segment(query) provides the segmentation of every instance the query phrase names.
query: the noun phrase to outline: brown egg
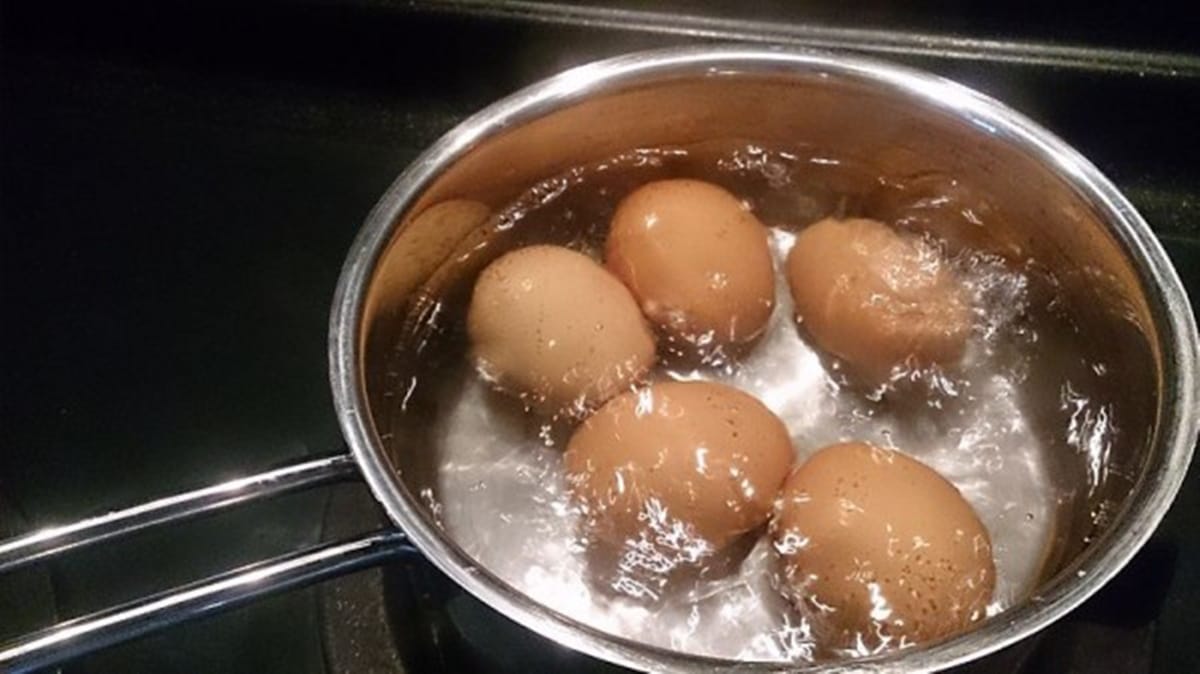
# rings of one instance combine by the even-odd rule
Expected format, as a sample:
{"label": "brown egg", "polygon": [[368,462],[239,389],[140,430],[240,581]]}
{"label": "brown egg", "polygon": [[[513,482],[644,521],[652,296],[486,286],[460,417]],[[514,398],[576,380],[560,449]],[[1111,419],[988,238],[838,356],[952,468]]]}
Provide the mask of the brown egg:
{"label": "brown egg", "polygon": [[863,654],[883,646],[933,640],[960,632],[984,616],[996,581],[989,534],[970,505],[950,482],[922,463],[899,452],[860,443],[844,443],[821,449],[786,479],[771,532],[783,557],[785,587],[794,601],[808,607],[836,644]]}
{"label": "brown egg", "polygon": [[788,433],[782,421],[755,398],[732,387],[706,382],[667,382],[617,396],[586,420],[572,435],[565,454],[565,464],[575,497],[583,504],[599,538],[613,542],[635,539],[644,531],[653,538],[669,537],[686,528],[686,538],[703,541],[711,551],[722,548],[738,535],[763,525],[794,457]]}
{"label": "brown egg", "polygon": [[655,359],[655,340],[628,290],[619,281],[586,255],[562,247],[537,245],[507,253],[487,266],[476,281],[466,321],[476,364],[483,375],[542,411],[579,413],[601,403],[632,385],[651,367]]}
{"label": "brown egg", "polygon": [[646,315],[673,340],[702,353],[719,346],[737,346],[751,341],[762,333],[774,307],[774,276],[766,229],[736,197],[718,186],[701,181],[679,179],[653,182],[639,188],[622,201],[614,215],[606,246],[606,266],[630,288]]}
{"label": "brown egg", "polygon": [[871,381],[885,380],[895,366],[910,362],[917,366],[954,363],[961,357],[970,326],[969,301],[962,285],[935,248],[915,235],[903,234],[879,222],[866,219],[824,219],[800,231],[787,260],[787,273],[798,319],[820,348],[844,360],[857,375]]}

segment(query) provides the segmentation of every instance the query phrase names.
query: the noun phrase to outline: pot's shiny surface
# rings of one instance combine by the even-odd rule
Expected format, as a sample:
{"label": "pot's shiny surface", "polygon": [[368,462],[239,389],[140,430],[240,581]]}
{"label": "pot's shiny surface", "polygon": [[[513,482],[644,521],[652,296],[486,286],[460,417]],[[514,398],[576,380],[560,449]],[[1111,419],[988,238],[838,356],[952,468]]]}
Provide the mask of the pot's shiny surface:
{"label": "pot's shiny surface", "polygon": [[[999,214],[993,226],[969,233],[975,244],[1019,262],[1031,260],[1054,271],[1075,305],[1086,307],[1081,331],[1125,381],[1125,424],[1136,429],[1106,459],[1116,477],[1060,519],[1061,543],[1047,565],[1046,579],[1032,597],[960,638],[852,665],[856,668],[936,669],[980,657],[1045,626],[1085,600],[1123,566],[1147,538],[1168,507],[1186,472],[1197,430],[1196,326],[1180,282],[1143,219],[1098,170],[1057,138],[994,100],[940,78],[877,62],[805,52],[703,48],[643,53],[577,68],[523,90],[465,121],[425,153],[393,184],[369,218],[351,252],[335,300],[331,329],[331,376],[341,425],[376,497],[425,554],[460,585],[521,624],[573,648],[626,665],[646,669],[703,669],[732,663],[650,648],[592,630],[527,599],[475,564],[433,521],[418,495],[438,457],[390,433],[386,400],[390,385],[384,364],[396,339],[401,308],[455,248],[471,245],[475,222],[429,223],[418,217],[433,204],[464,197],[497,206],[533,182],[565,168],[630,148],[730,137],[781,142],[817,139],[852,154],[877,157],[891,169],[908,173],[939,172],[985,188]],[[748,667],[778,668],[780,663],[742,663]]]}

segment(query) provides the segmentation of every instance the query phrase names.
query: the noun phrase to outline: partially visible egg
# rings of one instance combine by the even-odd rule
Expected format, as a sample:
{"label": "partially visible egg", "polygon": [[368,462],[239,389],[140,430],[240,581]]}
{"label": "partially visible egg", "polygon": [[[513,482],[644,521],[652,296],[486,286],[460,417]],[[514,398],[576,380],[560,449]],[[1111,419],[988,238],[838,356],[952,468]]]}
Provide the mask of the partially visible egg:
{"label": "partially visible egg", "polygon": [[904,234],[878,221],[864,219],[825,219],[807,227],[798,234],[785,266],[798,320],[820,348],[844,360],[855,374],[874,383],[887,379],[894,367],[908,363],[919,367],[951,364],[961,358],[970,326],[969,300],[963,285],[935,247],[915,235]]}
{"label": "partially visible egg", "polygon": [[996,582],[989,534],[971,506],[951,483],[927,466],[900,452],[855,442],[823,448],[790,474],[783,488],[771,528],[776,547],[782,556],[786,592],[797,604],[808,607],[832,642],[862,656],[883,647],[929,641],[956,634],[984,617]]}
{"label": "partially visible egg", "polygon": [[485,268],[475,283],[466,321],[473,355],[480,373],[503,389],[521,396],[528,404],[542,411],[578,414],[605,401],[638,381],[655,362],[655,339],[627,288],[588,256],[559,246],[535,245],[507,253]]}
{"label": "partially visible egg", "polygon": [[606,266],[630,288],[645,313],[666,335],[690,353],[709,353],[715,349],[742,346],[762,334],[774,306],[774,276],[766,228],[738,198],[716,185],[697,180],[675,179],[648,183],[627,196],[616,209],[606,244]]}
{"label": "partially visible egg", "polygon": [[581,503],[594,533],[601,539],[617,543],[629,540],[674,541],[695,551],[698,557],[721,548],[738,536],[764,524],[794,457],[789,435],[784,423],[754,397],[730,386],[706,382],[666,382],[617,396],[589,417],[572,435],[563,459],[575,499]]}

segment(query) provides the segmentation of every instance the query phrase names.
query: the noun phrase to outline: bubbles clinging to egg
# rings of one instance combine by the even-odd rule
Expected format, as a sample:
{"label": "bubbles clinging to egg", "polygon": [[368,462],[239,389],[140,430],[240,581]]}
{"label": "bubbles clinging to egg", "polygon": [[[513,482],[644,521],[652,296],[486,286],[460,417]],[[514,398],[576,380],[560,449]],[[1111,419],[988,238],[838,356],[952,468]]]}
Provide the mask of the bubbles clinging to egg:
{"label": "bubbles clinging to egg", "polygon": [[693,563],[728,544],[737,536],[765,524],[773,499],[791,464],[793,453],[785,425],[756,399],[732,387],[704,382],[665,382],[618,396],[584,421],[571,437],[564,456],[565,471],[579,500],[585,505],[588,530],[618,545],[642,539],[648,547],[657,543],[669,553],[694,553]]}
{"label": "bubbles clinging to egg", "polygon": [[[530,246],[504,255],[485,268],[476,282],[466,320],[475,362],[484,379],[501,388],[512,391],[537,410],[578,416],[638,381],[655,361],[655,340],[625,287],[586,255],[557,246]],[[604,332],[603,340],[595,338],[596,332]]]}
{"label": "bubbles clinging to egg", "polygon": [[760,335],[775,306],[775,283],[766,227],[732,194],[711,182],[677,179],[656,181],[640,187],[621,201],[612,220],[605,247],[605,263],[631,290],[646,314],[680,350],[690,347],[702,357],[746,346]]}
{"label": "bubbles clinging to egg", "polygon": [[958,632],[984,617],[996,579],[989,535],[973,509],[952,485],[933,470],[902,453],[862,443],[842,443],[819,450],[790,476],[782,493],[772,533],[784,558],[784,582],[795,602],[807,608],[816,624],[827,627],[830,647],[860,655],[874,653],[901,639],[914,642],[935,640]]}
{"label": "bubbles clinging to egg", "polygon": [[903,234],[876,220],[860,219],[824,219],[801,230],[787,259],[787,275],[797,315],[810,338],[821,348],[845,360],[860,378],[873,383],[885,381],[897,366],[955,365],[964,348],[971,317],[962,284],[936,249],[912,234]]}

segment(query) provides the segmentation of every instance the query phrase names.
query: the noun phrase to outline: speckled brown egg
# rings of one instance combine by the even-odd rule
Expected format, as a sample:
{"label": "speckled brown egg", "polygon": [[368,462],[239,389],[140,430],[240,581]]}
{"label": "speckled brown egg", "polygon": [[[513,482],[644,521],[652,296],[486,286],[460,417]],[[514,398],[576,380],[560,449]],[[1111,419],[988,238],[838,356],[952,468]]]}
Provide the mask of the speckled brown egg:
{"label": "speckled brown egg", "polygon": [[674,341],[698,352],[747,344],[762,333],[774,307],[774,276],[766,229],[740,199],[714,184],[695,180],[677,179],[648,183],[627,196],[615,211],[606,245],[606,266],[630,288],[648,318]]}
{"label": "speckled brown egg", "polygon": [[807,607],[838,646],[864,654],[880,647],[933,640],[960,632],[984,617],[996,581],[989,534],[970,505],[950,482],[922,463],[899,452],[862,443],[846,443],[823,448],[790,474],[782,491],[771,531],[783,559],[785,588],[794,601]]}
{"label": "speckled brown egg", "polygon": [[825,219],[805,228],[798,235],[787,260],[786,270],[798,321],[821,349],[842,359],[858,376],[871,381],[884,381],[897,365],[920,366],[952,364],[961,357],[970,326],[969,300],[959,279],[934,246],[914,235],[902,233],[878,221],[866,219]]}
{"label": "speckled brown egg", "polygon": [[580,413],[631,387],[655,362],[655,339],[627,288],[591,258],[563,247],[536,245],[509,252],[485,267],[475,285],[466,320],[472,353],[481,374],[505,390],[519,395],[530,405],[542,411]]}
{"label": "speckled brown egg", "polygon": [[667,382],[617,396],[586,420],[570,438],[564,462],[575,495],[600,538],[617,542],[647,535],[652,539],[683,536],[700,542],[709,550],[720,549],[740,534],[764,525],[794,456],[787,430],[781,420],[754,397],[729,386],[705,382]]}

